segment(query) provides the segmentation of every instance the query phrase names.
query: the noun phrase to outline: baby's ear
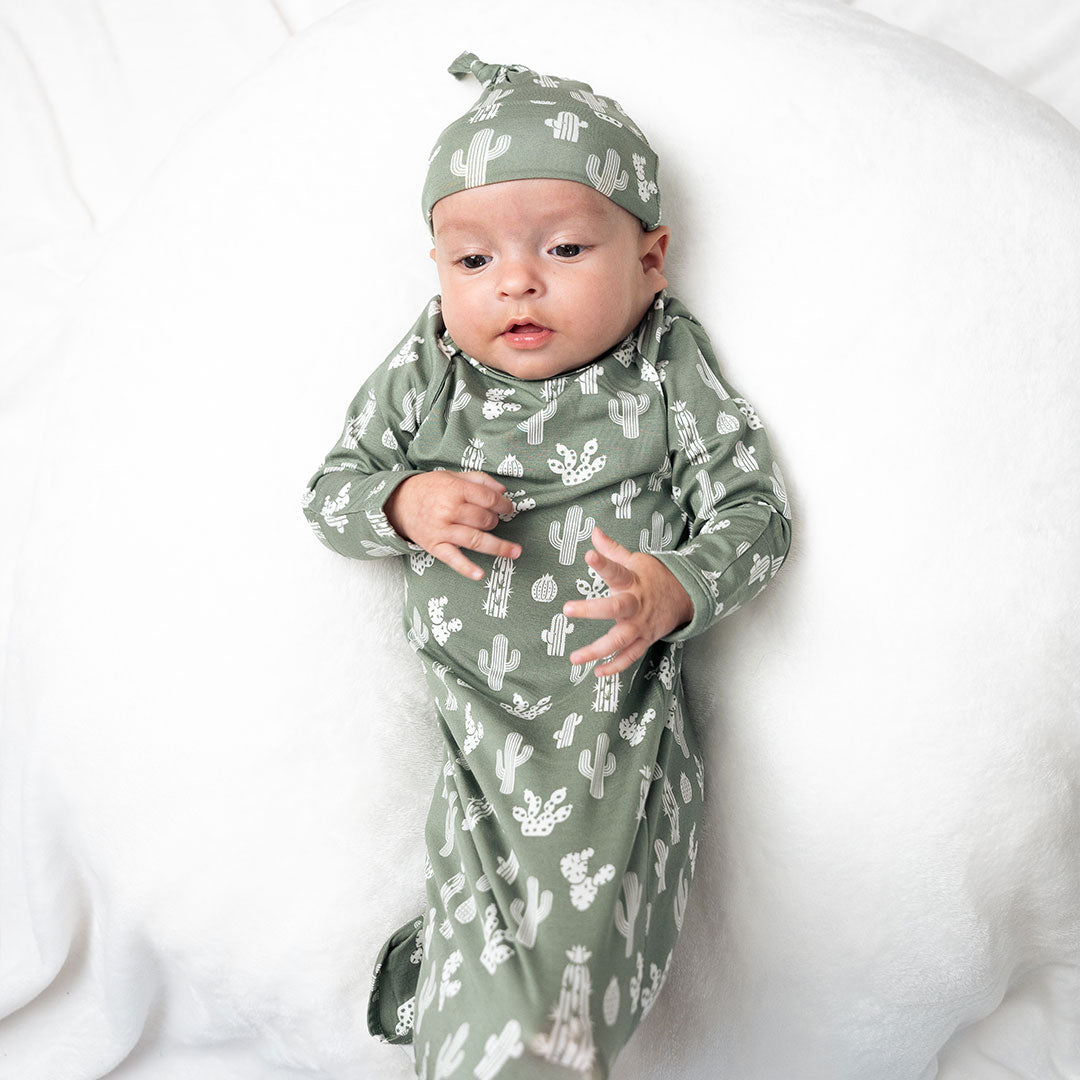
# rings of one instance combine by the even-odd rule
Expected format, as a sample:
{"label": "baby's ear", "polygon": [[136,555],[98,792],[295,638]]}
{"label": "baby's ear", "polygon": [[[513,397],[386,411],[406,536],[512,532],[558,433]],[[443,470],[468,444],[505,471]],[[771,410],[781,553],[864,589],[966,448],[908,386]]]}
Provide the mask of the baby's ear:
{"label": "baby's ear", "polygon": [[436,250],[433,246],[429,253],[429,257],[433,260],[431,261],[436,261]]}
{"label": "baby's ear", "polygon": [[640,249],[642,270],[651,287],[655,286],[654,292],[667,286],[667,280],[663,273],[664,263],[671,232],[668,226],[660,226],[650,231],[643,232]]}

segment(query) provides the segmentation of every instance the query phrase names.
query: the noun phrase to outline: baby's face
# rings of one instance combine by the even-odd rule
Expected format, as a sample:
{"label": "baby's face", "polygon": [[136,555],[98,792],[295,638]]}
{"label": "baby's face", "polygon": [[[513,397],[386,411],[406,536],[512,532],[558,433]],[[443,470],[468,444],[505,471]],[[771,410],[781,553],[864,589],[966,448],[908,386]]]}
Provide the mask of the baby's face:
{"label": "baby's face", "polygon": [[669,232],[665,226],[644,233],[638,218],[583,183],[558,179],[521,179],[466,189],[441,199],[432,209],[435,246],[430,254],[438,266],[444,322],[454,340],[470,357],[522,379],[543,380],[582,366],[609,350],[633,330],[667,281],[662,272]]}

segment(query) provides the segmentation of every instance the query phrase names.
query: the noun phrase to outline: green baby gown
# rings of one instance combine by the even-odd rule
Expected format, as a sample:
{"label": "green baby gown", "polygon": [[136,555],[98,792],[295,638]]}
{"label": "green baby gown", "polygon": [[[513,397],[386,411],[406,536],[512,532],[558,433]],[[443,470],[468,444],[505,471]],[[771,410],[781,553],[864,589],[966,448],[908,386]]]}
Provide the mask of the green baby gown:
{"label": "green baby gown", "polygon": [[[406,556],[405,631],[424,668],[445,753],[425,825],[427,909],[388,938],[375,965],[368,1016],[371,1032],[390,1042],[414,1042],[417,1076],[517,1080],[563,1075],[602,1078],[661,991],[684,918],[700,840],[706,771],[693,729],[686,719],[680,673],[682,643],[757,594],[777,571],[789,546],[790,514],[783,481],[757,413],[721,379],[707,335],[685,307],[663,291],[633,333],[602,357],[552,379],[529,381],[485,366],[459,350],[443,326],[438,296],[355,396],[340,438],[305,493],[304,512],[318,537],[336,552],[356,557]],[[673,572],[692,598],[695,616],[624,672],[600,678],[567,657],[605,632],[610,622],[565,617],[565,600],[607,595],[607,585],[584,561],[594,523],[630,550],[652,553]],[[523,549],[517,561],[466,552],[487,573],[483,581],[468,580],[395,532],[381,509],[398,482],[432,469],[483,470],[503,481],[516,512],[494,530]]]}

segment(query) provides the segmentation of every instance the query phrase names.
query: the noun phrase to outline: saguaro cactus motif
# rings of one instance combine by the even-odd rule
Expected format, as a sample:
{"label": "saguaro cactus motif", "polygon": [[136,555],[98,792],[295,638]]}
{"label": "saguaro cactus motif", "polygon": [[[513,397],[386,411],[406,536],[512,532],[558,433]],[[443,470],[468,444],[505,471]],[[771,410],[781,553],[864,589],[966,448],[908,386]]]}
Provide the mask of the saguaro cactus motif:
{"label": "saguaro cactus motif", "polygon": [[521,656],[519,649],[514,649],[508,653],[509,642],[505,634],[494,635],[490,656],[487,649],[481,649],[478,658],[478,670],[486,676],[490,690],[501,691],[506,673],[516,670],[520,664]]}
{"label": "saguaro cactus motif", "polygon": [[411,626],[407,634],[407,640],[414,651],[420,652],[427,643],[430,637],[429,632],[423,622],[418,609],[413,607]]}
{"label": "saguaro cactus motif", "polygon": [[678,844],[680,837],[679,814],[679,804],[676,798],[674,790],[669,779],[665,776],[663,785],[662,806],[663,811],[669,820],[671,832],[671,845],[674,846]]}
{"label": "saguaro cactus motif", "polygon": [[567,509],[562,525],[556,521],[551,522],[549,529],[549,544],[559,552],[559,561],[561,565],[572,566],[576,559],[576,551],[579,543],[590,536],[595,524],[591,515],[582,519],[583,511],[580,505],[574,504]]}
{"label": "saguaro cactus motif", "polygon": [[592,954],[583,945],[575,945],[565,953],[570,962],[563,973],[559,999],[551,1013],[553,1024],[551,1032],[537,1034],[532,1044],[533,1051],[546,1060],[582,1072],[590,1070],[595,1059],[596,1049],[593,1040],[589,1004],[591,992],[591,977],[587,963]]}
{"label": "saguaro cactus motif", "polygon": [[613,423],[619,425],[624,436],[629,439],[637,439],[640,433],[639,418],[647,411],[651,403],[649,396],[643,393],[635,395],[621,390],[617,392],[617,400],[612,398],[609,402],[609,416]]}
{"label": "saguaro cactus motif", "polygon": [[617,127],[622,127],[622,122],[609,114],[607,101],[588,91],[571,90],[570,97],[586,105],[600,118]]}
{"label": "saguaro cactus motif", "polygon": [[615,519],[629,519],[631,515],[631,506],[633,499],[641,494],[641,489],[630,477],[621,482],[618,493],[612,494],[610,498],[615,507]]}
{"label": "saguaro cactus motif", "polygon": [[578,713],[570,713],[565,719],[560,730],[554,733],[553,737],[556,741],[557,748],[561,749],[570,747],[572,745],[575,729],[583,721],[583,716]]}
{"label": "saguaro cactus motif", "polygon": [[640,908],[642,891],[641,884],[635,871],[628,871],[623,875],[622,888],[625,899],[625,907],[622,900],[617,900],[614,918],[617,929],[626,940],[625,956],[629,958],[633,952],[634,929]]}
{"label": "saguaro cactus motif", "polygon": [[469,123],[488,121],[495,119],[501,106],[502,99],[513,93],[513,89],[506,89],[502,90],[494,89],[488,93],[486,98],[477,106],[469,119]]}
{"label": "saguaro cactus motif", "polygon": [[696,365],[696,369],[704,384],[715,393],[720,401],[726,401],[730,396],[713,370],[707,362],[702,352],[697,349],[699,360]]}
{"label": "saguaro cactus motif", "polygon": [[517,424],[517,429],[524,431],[527,436],[527,444],[532,445],[538,445],[542,442],[545,422],[553,417],[557,410],[557,398],[550,398],[543,408]]}
{"label": "saguaro cactus motif", "polygon": [[581,129],[589,126],[588,122],[583,120],[576,114],[570,111],[560,111],[556,117],[544,119],[545,125],[552,129],[554,139],[578,143]]}
{"label": "saguaro cactus motif", "polygon": [[669,546],[672,541],[672,530],[670,525],[666,524],[662,514],[658,511],[654,511],[651,518],[650,529],[641,529],[639,543],[641,551],[651,554],[656,554],[670,550]]}
{"label": "saguaro cactus motif", "polygon": [[748,473],[758,471],[758,465],[754,456],[756,449],[752,447],[747,447],[740,439],[736,444],[736,449],[732,459],[734,465],[742,471]]}
{"label": "saguaro cactus motif", "polygon": [[403,417],[399,424],[399,429],[412,433],[416,432],[420,423],[423,406],[426,395],[426,390],[418,392],[415,388],[410,388],[402,398],[402,409]]}
{"label": "saguaro cactus motif", "polygon": [[621,689],[621,680],[620,673],[616,672],[614,674],[600,677],[596,681],[593,704],[593,712],[615,712],[618,708],[618,702]]}
{"label": "saguaro cactus motif", "polygon": [[677,928],[681,932],[683,922],[688,898],[689,886],[689,882],[683,878],[684,870],[680,868],[677,888],[674,900],[674,915]]}
{"label": "saguaro cactus motif", "polygon": [[677,696],[672,696],[667,719],[664,725],[671,731],[685,758],[689,757],[689,751],[685,736],[681,705]]}
{"label": "saguaro cactus motif", "polygon": [[501,782],[499,791],[503,794],[509,794],[513,792],[516,779],[516,770],[518,766],[527,762],[532,756],[534,748],[531,744],[523,744],[523,736],[517,732],[509,732],[506,736],[503,749],[497,750],[495,771]]}
{"label": "saguaro cactus motif", "polygon": [[480,186],[486,184],[486,171],[488,162],[504,154],[511,146],[511,135],[502,133],[493,144],[494,128],[484,128],[475,132],[470,142],[466,156],[462,149],[455,150],[451,158],[450,169],[453,174],[464,178],[466,187]]}
{"label": "saguaro cactus motif", "polygon": [[701,439],[698,429],[696,418],[683,401],[676,401],[671,405],[671,410],[674,414],[677,432],[682,450],[686,453],[691,464],[696,465],[704,464],[709,461],[711,456]]}
{"label": "saguaro cactus motif", "polygon": [[342,439],[342,446],[347,449],[356,449],[364,435],[376,410],[376,400],[374,391],[369,389],[368,398],[359,414],[347,422]]}
{"label": "saguaro cactus motif", "polygon": [[576,377],[577,382],[579,383],[582,395],[593,395],[598,393],[598,377],[604,373],[603,365],[599,364],[592,364]]}
{"label": "saguaro cactus motif", "polygon": [[493,561],[492,569],[487,581],[487,595],[481,609],[488,615],[495,618],[506,618],[508,613],[508,603],[512,592],[511,579],[515,569],[514,560],[503,556],[496,556]]}
{"label": "saguaro cactus motif", "polygon": [[563,612],[558,612],[552,617],[549,629],[541,631],[541,637],[547,646],[547,655],[552,656],[563,656],[565,652],[567,635],[573,632],[575,628],[575,623],[569,621]]}
{"label": "saguaro cactus motif", "polygon": [[699,513],[703,517],[710,517],[714,514],[717,507],[728,494],[724,483],[718,479],[714,481],[706,470],[703,469],[697,472],[696,477],[701,495],[701,505]]}
{"label": "saguaro cactus motif", "polygon": [[616,150],[609,148],[606,153],[603,169],[601,172],[599,156],[591,153],[586,163],[586,171],[589,179],[601,194],[610,197],[615,190],[621,191],[625,190],[628,184],[628,175],[626,171],[621,169],[621,161],[620,156]]}
{"label": "saguaro cactus motif", "polygon": [[511,933],[499,923],[497,904],[492,903],[486,907],[482,925],[485,943],[480,955],[480,962],[493,976],[499,965],[507,960],[515,951],[508,942]]}
{"label": "saguaro cactus motif", "polygon": [[655,869],[658,879],[657,894],[665,891],[666,887],[665,875],[666,865],[669,849],[666,843],[661,838],[656,838],[653,846],[657,856],[657,860],[655,864]]}
{"label": "saguaro cactus motif", "polygon": [[515,940],[527,948],[534,948],[539,924],[547,918],[551,911],[553,902],[553,893],[549,890],[539,891],[539,882],[535,876],[530,875],[526,881],[527,900],[523,901],[520,897],[511,901],[510,908],[511,915],[519,925]]}
{"label": "saguaro cactus motif", "polygon": [[466,471],[473,470],[482,470],[485,457],[483,450],[484,442],[478,438],[470,438],[461,459],[461,468]]}
{"label": "saguaro cactus motif", "polygon": [[521,1026],[517,1020],[513,1019],[507,1021],[499,1035],[491,1035],[485,1040],[483,1057],[473,1070],[477,1080],[493,1080],[510,1058],[520,1058],[524,1050],[524,1045],[521,1040]]}
{"label": "saguaro cactus motif", "polygon": [[616,768],[616,759],[613,753],[609,752],[609,735],[605,732],[600,732],[597,737],[595,757],[592,757],[589,749],[583,749],[579,755],[578,766],[579,772],[590,781],[590,795],[599,800],[603,797],[604,779],[613,774]]}

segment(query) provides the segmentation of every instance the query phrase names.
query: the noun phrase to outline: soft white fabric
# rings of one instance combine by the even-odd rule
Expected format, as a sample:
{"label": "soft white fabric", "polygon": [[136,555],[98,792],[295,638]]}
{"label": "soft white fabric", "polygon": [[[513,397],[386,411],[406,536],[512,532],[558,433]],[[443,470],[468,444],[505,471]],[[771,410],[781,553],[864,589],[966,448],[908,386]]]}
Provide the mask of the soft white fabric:
{"label": "soft white fabric", "polygon": [[[356,4],[299,37],[182,141],[115,235],[54,353],[58,365],[51,420],[33,495],[14,508],[24,534],[4,691],[0,794],[0,1062],[21,1080],[408,1076],[406,1056],[369,1040],[362,1017],[373,951],[422,902],[422,820],[439,760],[414,660],[399,635],[396,567],[337,560],[307,536],[297,498],[353,391],[434,283],[417,196],[432,133],[476,96],[443,72],[461,47],[610,85],[658,145],[673,230],[672,285],[708,325],[728,375],[758,406],[789,479],[797,536],[789,563],[763,598],[689,649],[690,688],[709,753],[709,821],[680,948],[664,993],[614,1075],[829,1080],[1064,1080],[1080,1070],[1077,959],[1078,479],[1076,470],[1080,315],[1080,138],[1059,114],[963,57],[841,5],[810,0],[681,2],[662,18],[646,0],[576,5],[559,0],[494,21],[488,4],[455,0],[425,13],[380,3]],[[712,125],[709,140],[672,120],[676,99]],[[381,213],[363,221],[357,191],[378,192]]]}
{"label": "soft white fabric", "polygon": [[1075,126],[1080,125],[1080,6],[1065,0],[962,0],[847,0],[853,7],[959,51],[1054,107]]}

